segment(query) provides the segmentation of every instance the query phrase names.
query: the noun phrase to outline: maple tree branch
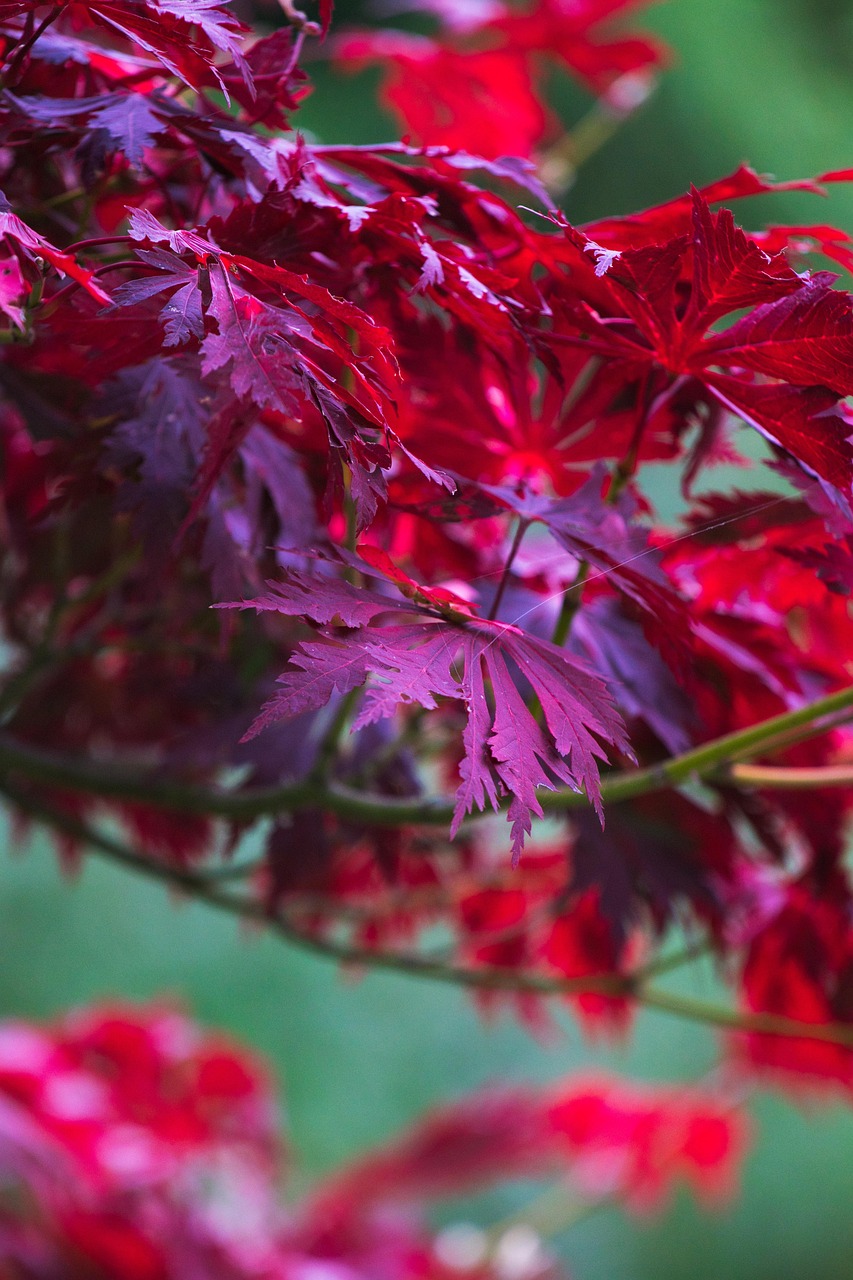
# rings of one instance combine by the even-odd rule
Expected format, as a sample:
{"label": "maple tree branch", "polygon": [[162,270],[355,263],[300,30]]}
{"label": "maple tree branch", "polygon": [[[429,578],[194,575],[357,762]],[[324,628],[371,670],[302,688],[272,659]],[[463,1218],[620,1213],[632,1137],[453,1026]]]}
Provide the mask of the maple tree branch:
{"label": "maple tree branch", "polygon": [[[484,1231],[484,1247],[490,1257],[494,1258],[502,1239],[510,1232],[518,1228],[531,1230],[542,1240],[553,1239],[601,1211],[619,1205],[619,1195],[603,1191],[597,1197],[587,1194],[564,1172],[563,1177],[553,1182],[520,1209],[508,1215]],[[685,1092],[696,1087],[715,1089],[716,1071],[710,1071],[700,1081],[684,1083]],[[738,1103],[737,1095],[729,1085],[720,1091],[720,1098],[727,1097],[729,1105],[727,1109],[736,1110]]]}
{"label": "maple tree branch", "polygon": [[[120,770],[95,762],[58,757],[15,740],[11,735],[0,733],[0,776],[17,776],[102,798],[134,801],[180,812],[241,820],[306,808],[322,808],[344,819],[379,826],[416,825],[433,826],[448,825],[453,815],[453,802],[444,797],[397,798],[361,792],[330,782],[323,784],[309,780],[279,786],[238,790],[194,786],[156,773]],[[602,779],[601,792],[604,804],[614,804],[682,785],[690,780],[717,777],[732,762],[763,752],[768,743],[795,730],[814,736],[826,730],[825,719],[853,707],[853,686],[847,686],[809,704],[723,736],[648,767],[613,772]],[[558,789],[537,793],[544,811],[556,813],[587,806],[586,793]]]}
{"label": "maple tree branch", "polygon": [[[711,778],[731,762],[763,752],[768,742],[790,731],[811,728],[810,737],[825,731],[824,718],[842,710],[853,707],[853,686],[846,686],[803,707],[769,718],[745,729],[732,732],[647,768],[628,770],[605,777],[602,782],[602,797],[606,802],[614,803],[682,784],[692,779]],[[543,808],[556,810],[575,806],[567,802],[562,791],[542,795]]]}
{"label": "maple tree branch", "polygon": [[267,858],[261,854],[239,861],[230,861],[214,867],[205,867],[203,874],[207,881],[218,884],[248,879],[254,875],[263,871],[267,864]]}
{"label": "maple tree branch", "polygon": [[770,789],[797,790],[809,790],[826,787],[853,787],[853,764],[843,764],[813,767],[795,767],[742,764],[733,764],[725,770],[727,779],[740,785],[747,785]]}
{"label": "maple tree branch", "polygon": [[712,954],[712,942],[708,939],[694,942],[673,953],[659,955],[633,971],[635,980],[641,984],[653,979],[675,971],[702,958]]}
{"label": "maple tree branch", "polygon": [[[853,720],[853,706],[840,709],[833,714],[821,717],[819,725],[809,724],[771,735],[761,746],[761,755],[772,755],[800,744],[815,736],[843,726]],[[730,758],[730,763],[735,764],[739,757],[733,754]],[[756,753],[748,751],[747,755]]]}
{"label": "maple tree branch", "polygon": [[228,892],[202,873],[145,857],[85,822],[3,783],[0,790],[16,808],[110,861],[166,885],[234,917],[262,925],[298,948],[340,963],[400,973],[472,989],[527,993],[544,996],[571,996],[590,994],[629,998],[653,1010],[733,1032],[805,1039],[853,1047],[853,1026],[802,1022],[772,1013],[746,1013],[651,986],[646,979],[647,969],[625,974],[596,974],[570,979],[510,968],[478,968],[440,963],[417,953],[385,951],[309,933],[298,928],[284,913],[273,913],[259,900]]}

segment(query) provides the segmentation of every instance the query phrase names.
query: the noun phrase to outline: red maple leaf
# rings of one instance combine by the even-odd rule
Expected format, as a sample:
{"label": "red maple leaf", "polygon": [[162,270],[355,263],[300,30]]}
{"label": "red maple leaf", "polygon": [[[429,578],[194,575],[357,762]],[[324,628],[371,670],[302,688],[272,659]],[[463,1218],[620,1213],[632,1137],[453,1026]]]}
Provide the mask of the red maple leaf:
{"label": "red maple leaf", "polygon": [[[662,387],[690,378],[813,473],[846,490],[853,476],[853,451],[848,443],[849,427],[839,410],[840,400],[853,391],[853,312],[847,295],[832,288],[835,277],[823,272],[807,278],[798,276],[782,255],[771,257],[735,225],[727,209],[712,215],[705,198],[694,192],[692,233],[638,248],[605,248],[579,230],[565,229],[583,267],[586,282],[573,278],[573,295],[566,298],[555,341],[566,341],[636,369],[663,374]],[[714,328],[723,317],[749,306],[749,313],[725,329]]]}

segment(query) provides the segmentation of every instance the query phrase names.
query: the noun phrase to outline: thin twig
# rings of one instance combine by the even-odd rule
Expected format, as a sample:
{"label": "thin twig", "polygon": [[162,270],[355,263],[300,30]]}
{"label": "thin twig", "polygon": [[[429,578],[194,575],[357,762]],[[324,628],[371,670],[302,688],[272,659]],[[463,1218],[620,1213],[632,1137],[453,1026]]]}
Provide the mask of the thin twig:
{"label": "thin twig", "polygon": [[853,1047],[853,1026],[807,1023],[770,1013],[745,1013],[650,986],[637,974],[600,974],[566,980],[549,974],[502,968],[477,968],[438,964],[416,953],[385,951],[300,931],[284,914],[273,914],[258,900],[224,891],[198,872],[145,857],[88,824],[4,783],[0,789],[14,806],[111,861],[167,885],[232,916],[264,925],[296,947],[337,962],[421,977],[471,989],[528,993],[546,996],[572,996],[594,994],[628,998],[657,1011],[734,1032],[799,1038]]}
{"label": "thin twig", "polygon": [[492,1257],[497,1252],[503,1239],[510,1233],[521,1227],[534,1231],[541,1239],[550,1239],[560,1235],[597,1212],[613,1205],[614,1199],[608,1196],[597,1200],[581,1199],[573,1187],[565,1180],[546,1188],[541,1194],[517,1211],[489,1227],[486,1233],[487,1251]]}
{"label": "thin twig", "polygon": [[723,771],[725,778],[740,785],[753,786],[768,789],[797,790],[812,790],[822,788],[853,787],[853,764],[842,764],[811,767],[794,767],[747,764],[733,764]]}
{"label": "thin twig", "polygon": [[292,0],[278,0],[279,5],[287,21],[301,33],[310,36],[319,36],[322,31],[320,24],[309,19],[307,15],[296,7]]}
{"label": "thin twig", "polygon": [[62,5],[56,4],[35,29],[30,32],[15,49],[13,56],[2,77],[2,82],[4,86],[13,79],[22,66],[30,50],[36,42],[56,20],[62,11]]}
{"label": "thin twig", "polygon": [[[392,827],[402,825],[444,826],[450,823],[454,809],[453,801],[443,796],[402,798],[355,791],[333,782],[303,781],[279,786],[229,791],[213,787],[199,787],[165,777],[160,773],[120,770],[97,762],[64,758],[26,745],[0,732],[0,775],[25,777],[78,793],[144,803],[169,810],[241,820],[307,808],[320,808],[357,823]],[[853,707],[853,686],[848,686],[814,702],[718,738],[649,767],[616,771],[602,778],[601,791],[604,804],[613,804],[676,787],[693,780],[714,776],[731,760],[762,754],[765,744],[792,730],[809,729],[809,737],[825,731],[824,718]],[[544,811],[554,814],[588,806],[586,793],[558,789],[536,793]],[[511,797],[503,797],[502,808],[511,803]]]}

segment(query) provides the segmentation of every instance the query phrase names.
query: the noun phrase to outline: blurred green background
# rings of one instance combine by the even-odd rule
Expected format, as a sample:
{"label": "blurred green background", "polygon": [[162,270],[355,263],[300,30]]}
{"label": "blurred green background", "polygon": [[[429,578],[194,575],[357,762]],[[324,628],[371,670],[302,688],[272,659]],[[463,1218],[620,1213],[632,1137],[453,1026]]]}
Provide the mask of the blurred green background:
{"label": "blurred green background", "polygon": [[[809,177],[834,169],[853,167],[851,116],[853,102],[853,7],[849,0],[658,0],[626,20],[625,27],[652,31],[669,46],[673,57],[652,97],[605,147],[587,162],[564,203],[568,217],[577,222],[641,208],[722,176],[744,161],[780,179]],[[350,77],[320,63],[309,66],[315,91],[300,108],[299,124],[326,142],[377,142],[397,137],[397,125],[373,103],[376,70]],[[853,189],[836,187],[830,200],[788,192],[737,206],[777,223],[799,219],[820,222],[832,219],[853,233]],[[569,121],[577,120],[590,105],[590,98],[560,75],[549,83],[549,97]],[[337,0],[338,22],[361,20],[368,11],[369,0]]]}
{"label": "blurred green background", "polygon": [[[48,844],[37,839],[25,854],[4,856],[0,884],[0,1016],[44,1016],[71,1004],[113,995],[144,998],[164,991],[178,997],[200,1018],[246,1040],[271,1058],[277,1069],[300,1180],[317,1174],[416,1117],[426,1107],[491,1079],[546,1080],[591,1064],[661,1080],[692,1079],[714,1066],[718,1046],[712,1033],[653,1014],[642,1016],[629,1047],[584,1044],[573,1022],[559,1014],[550,1040],[540,1044],[505,1015],[486,1025],[458,991],[372,974],[357,983],[269,938],[249,935],[205,909],[171,902],[162,890],[92,861],[72,884],[61,878]],[[728,172],[743,160],[784,179],[853,165],[853,9],[848,0],[669,0],[643,14],[643,22],[669,42],[676,58],[655,96],[583,170],[565,205],[574,221],[637,208]],[[763,1095],[754,1107],[756,1138],[739,1199],[723,1213],[705,1216],[683,1195],[662,1218],[638,1221],[609,1210],[577,1226],[559,1245],[578,1280],[845,1280],[853,1271],[853,1114],[815,1101],[799,1109],[776,1096]],[[374,141],[393,137],[395,127],[369,104],[370,76],[341,78],[318,66],[311,71],[318,89],[303,110],[303,125],[326,141]],[[853,231],[853,191],[840,188],[829,201],[787,194],[753,205],[746,218],[779,221],[831,221]],[[511,1192],[483,1199],[473,1208],[488,1220],[512,1208]],[[583,97],[561,88],[561,99],[577,117]],[[708,978],[699,975],[700,994],[709,995]]]}

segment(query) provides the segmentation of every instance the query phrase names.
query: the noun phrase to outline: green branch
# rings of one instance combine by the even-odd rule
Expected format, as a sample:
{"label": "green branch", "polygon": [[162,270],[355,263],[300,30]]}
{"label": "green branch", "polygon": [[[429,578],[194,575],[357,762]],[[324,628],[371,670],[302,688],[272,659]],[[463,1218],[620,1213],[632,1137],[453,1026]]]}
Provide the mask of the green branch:
{"label": "green branch", "polygon": [[654,972],[655,965],[626,974],[601,974],[568,979],[547,974],[500,967],[476,968],[444,963],[413,952],[380,951],[346,941],[304,932],[285,914],[271,912],[262,901],[223,889],[213,877],[141,855],[86,823],[4,784],[0,789],[17,808],[110,861],[150,879],[163,883],[234,917],[262,924],[291,944],[328,960],[429,979],[469,989],[527,993],[545,996],[573,996],[592,994],[626,998],[660,1012],[734,1032],[799,1038],[853,1047],[853,1025],[807,1023],[770,1013],[745,1013],[650,986],[647,976]]}
{"label": "green branch", "polygon": [[820,788],[853,788],[853,766],[845,764],[810,767],[780,767],[746,764],[734,764],[728,771],[729,778],[736,784],[770,789],[793,790],[812,790]]}
{"label": "green branch", "polygon": [[[415,825],[448,826],[453,813],[453,802],[446,797],[396,798],[352,790],[335,783],[311,779],[282,786],[236,790],[196,786],[165,777],[162,773],[120,770],[99,762],[67,759],[20,743],[7,734],[0,734],[0,777],[27,779],[70,791],[110,799],[137,802],[175,811],[245,821],[261,816],[319,807],[350,821],[381,826]],[[601,790],[605,804],[619,803],[699,779],[738,782],[728,765],[761,753],[767,745],[794,730],[803,730],[803,737],[823,733],[826,718],[853,707],[853,686],[848,686],[805,706],[716,739],[647,768],[616,771],[603,777]],[[586,806],[586,793],[560,789],[537,793],[544,811],[556,813]]]}

